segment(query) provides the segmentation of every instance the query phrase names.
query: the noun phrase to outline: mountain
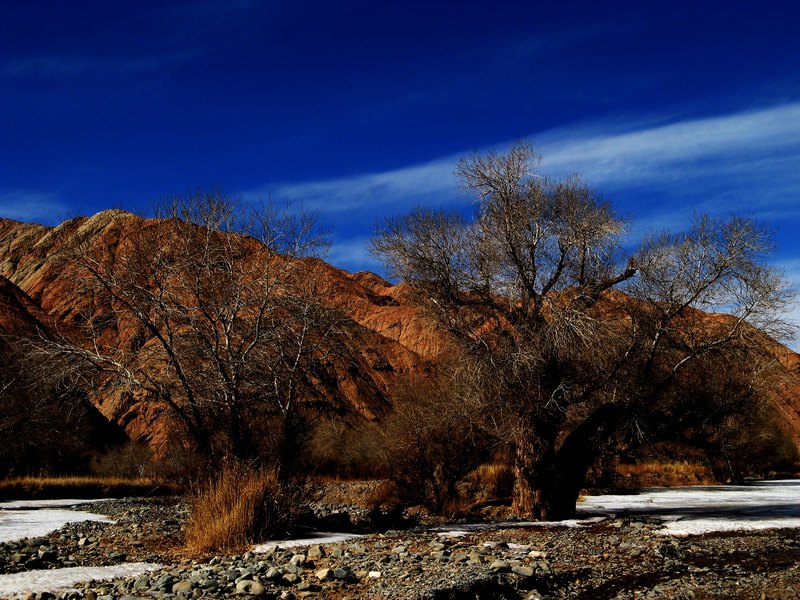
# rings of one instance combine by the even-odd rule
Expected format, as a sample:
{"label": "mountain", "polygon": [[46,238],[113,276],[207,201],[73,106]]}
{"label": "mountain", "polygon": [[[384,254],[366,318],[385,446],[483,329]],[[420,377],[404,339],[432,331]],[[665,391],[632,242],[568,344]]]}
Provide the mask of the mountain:
{"label": "mountain", "polygon": [[[317,259],[302,259],[304,277],[314,280],[320,302],[341,314],[341,338],[325,372],[314,380],[316,395],[340,413],[354,413],[374,421],[390,411],[397,388],[406,375],[428,372],[451,341],[446,330],[416,306],[413,288],[406,284],[393,285],[371,272],[348,273]],[[115,313],[114,308],[88,281],[75,262],[61,259],[65,249],[78,247],[90,248],[99,261],[113,263],[127,252],[135,231],[163,226],[157,219],[146,219],[121,210],[105,210],[91,217],[77,217],[52,228],[0,218],[0,330],[24,337],[48,331],[73,336],[88,319],[99,321]],[[159,446],[168,442],[175,427],[160,406],[148,401],[148,397],[111,381],[88,391],[89,399],[105,417],[124,428],[131,437]],[[771,399],[793,439],[800,445],[800,355],[765,337],[763,348],[778,359],[782,370],[782,387]],[[116,324],[104,327],[97,338],[104,344],[131,352],[146,346],[148,335],[134,325],[111,320]],[[242,237],[243,248],[249,243]]]}
{"label": "mountain", "polygon": [[[317,259],[305,258],[302,265],[306,275],[317,283],[316,288],[322,303],[344,315],[338,327],[344,334],[328,373],[316,381],[317,393],[340,412],[355,412],[368,419],[380,418],[391,406],[393,391],[404,374],[425,372],[447,342],[447,337],[438,324],[407,303],[409,291],[405,285],[393,286],[371,273],[350,274]],[[52,228],[0,219],[0,327],[24,337],[39,330],[74,335],[87,319],[100,320],[98,312],[112,313],[114,309],[87,280],[76,263],[62,258],[65,251],[80,244],[109,262],[119,260],[133,232],[149,227],[160,227],[158,220],[142,218],[120,210],[107,210],[90,217],[77,217]],[[146,440],[157,445],[165,443],[174,429],[161,407],[141,395],[110,382],[90,392],[90,399],[106,417],[124,427],[132,438]],[[116,322],[115,326],[103,328],[98,339],[103,345],[132,349],[144,332],[136,324]]]}

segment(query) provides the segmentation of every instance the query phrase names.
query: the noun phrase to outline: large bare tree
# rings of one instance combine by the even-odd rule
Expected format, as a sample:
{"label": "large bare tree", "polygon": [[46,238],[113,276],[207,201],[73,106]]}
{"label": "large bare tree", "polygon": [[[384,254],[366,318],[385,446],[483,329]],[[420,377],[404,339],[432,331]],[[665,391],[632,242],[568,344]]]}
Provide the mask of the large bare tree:
{"label": "large bare tree", "polygon": [[[769,232],[738,216],[722,221],[699,216],[688,233],[654,234],[630,252],[623,245],[627,224],[580,179],[552,180],[533,173],[539,159],[529,144],[517,143],[504,155],[492,152],[461,161],[458,171],[465,188],[474,196],[474,214],[417,209],[380,225],[372,242],[373,251],[384,260],[393,275],[415,284],[428,307],[450,328],[482,375],[485,411],[514,446],[516,479],[514,501],[518,513],[547,520],[573,516],[576,500],[591,465],[610,441],[627,432],[629,438],[655,431],[653,415],[686,403],[694,392],[686,387],[690,370],[719,365],[747,348],[756,326],[778,336],[787,330],[779,315],[790,299],[781,275],[765,262],[771,248]],[[707,312],[724,312],[727,316],[708,317]]]}
{"label": "large bare tree", "polygon": [[153,219],[138,219],[122,233],[112,248],[104,238],[89,233],[64,251],[65,268],[74,274],[82,287],[82,297],[91,299],[78,321],[81,332],[43,339],[42,350],[69,359],[77,375],[124,385],[174,417],[193,451],[213,462],[228,456],[246,460],[263,452],[263,439],[272,438],[272,456],[288,477],[306,419],[298,396],[314,394],[308,379],[317,364],[324,361],[338,317],[322,305],[303,260],[326,246],[313,217],[277,210],[273,204],[247,209],[218,192],[200,192],[164,203]]}

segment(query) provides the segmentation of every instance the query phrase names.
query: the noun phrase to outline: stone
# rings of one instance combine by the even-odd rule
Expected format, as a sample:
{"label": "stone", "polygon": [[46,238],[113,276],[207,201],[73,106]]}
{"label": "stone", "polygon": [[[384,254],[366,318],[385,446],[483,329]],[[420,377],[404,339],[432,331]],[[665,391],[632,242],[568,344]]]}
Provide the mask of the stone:
{"label": "stone", "polygon": [[[133,585],[133,589],[140,590],[145,590],[150,588],[150,582],[149,578],[145,577],[141,577],[135,581]],[[154,587],[157,588],[161,586],[155,585]]]}
{"label": "stone", "polygon": [[382,574],[381,571],[369,571],[367,575],[368,578],[376,579],[381,578]]}
{"label": "stone", "polygon": [[511,568],[511,572],[521,576],[528,577],[532,577],[534,574],[534,569],[529,566],[514,566]]}
{"label": "stone", "polygon": [[300,592],[312,592],[319,591],[319,586],[307,581],[302,581],[297,584],[296,589]]}
{"label": "stone", "polygon": [[174,583],[172,587],[172,593],[175,594],[182,591],[186,592],[191,591],[192,587],[192,583],[189,581],[179,581]]}
{"label": "stone", "polygon": [[338,567],[334,569],[334,578],[338,580],[351,580],[355,577],[351,569],[346,567]]}
{"label": "stone", "polygon": [[283,576],[282,580],[289,584],[294,584],[300,580],[300,578],[297,574],[291,573],[287,573]]}
{"label": "stone", "polygon": [[295,563],[290,562],[283,566],[284,573],[287,573],[299,575],[303,573],[303,568]]}
{"label": "stone", "polygon": [[[152,586],[156,589],[170,589],[178,580],[173,576],[169,574],[165,574],[157,580]],[[142,577],[136,581],[133,588],[140,589],[147,589],[150,584],[148,577]]]}
{"label": "stone", "polygon": [[259,582],[252,580],[241,580],[236,585],[236,592],[242,594],[247,594],[255,596],[260,596],[266,594],[266,588]]}
{"label": "stone", "polygon": [[305,563],[306,559],[306,555],[302,554],[297,554],[293,555],[289,562],[292,564],[296,565],[301,566]]}
{"label": "stone", "polygon": [[315,574],[316,578],[322,581],[332,579],[334,576],[334,571],[329,568],[325,568],[318,570]]}
{"label": "stone", "polygon": [[265,578],[269,580],[276,580],[280,578],[283,574],[281,570],[275,567],[270,567],[265,574]]}
{"label": "stone", "polygon": [[499,572],[508,572],[512,569],[509,562],[502,560],[496,560],[491,563],[489,568],[494,571]]}
{"label": "stone", "polygon": [[326,556],[325,550],[319,545],[313,545],[308,549],[307,556],[310,559],[317,559],[322,558]]}

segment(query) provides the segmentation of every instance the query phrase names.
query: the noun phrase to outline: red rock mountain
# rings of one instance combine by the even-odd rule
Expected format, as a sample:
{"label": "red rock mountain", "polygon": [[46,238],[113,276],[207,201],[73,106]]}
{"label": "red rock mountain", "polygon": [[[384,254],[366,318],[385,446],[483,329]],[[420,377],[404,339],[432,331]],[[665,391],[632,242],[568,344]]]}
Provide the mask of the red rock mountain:
{"label": "red rock mountain", "polygon": [[[346,316],[347,350],[334,367],[334,377],[318,384],[323,387],[322,396],[335,405],[354,410],[368,418],[380,417],[390,407],[392,392],[402,375],[426,370],[446,343],[446,336],[439,326],[406,302],[409,292],[405,285],[393,286],[372,273],[351,274],[316,259],[304,259],[307,276],[314,279],[323,302]],[[54,228],[0,219],[0,329],[19,335],[31,335],[39,329],[69,332],[92,312],[92,292],[84,284],[76,266],[57,259],[59,252],[80,239],[114,257],[132,230],[158,223],[123,211],[107,210],[88,218],[80,217],[65,222]],[[90,399],[109,419],[122,425],[133,438],[161,440],[168,438],[170,426],[164,423],[156,407],[138,401],[137,396],[112,387],[94,391]],[[113,333],[105,332],[106,343],[125,345],[132,343],[130,339],[113,338]]]}
{"label": "red rock mountain", "polygon": [[[346,319],[347,351],[334,366],[334,377],[326,383],[322,395],[335,405],[355,410],[368,418],[380,417],[391,405],[393,391],[403,374],[425,371],[448,344],[448,333],[413,305],[413,290],[404,284],[392,285],[372,273],[363,272],[352,274],[315,259],[305,259],[307,276],[316,279],[321,298],[328,306],[339,310]],[[38,329],[69,331],[84,318],[92,300],[75,267],[57,260],[58,253],[77,239],[89,240],[91,246],[114,256],[131,232],[157,223],[120,210],[107,210],[93,216],[71,219],[54,228],[0,219],[0,330],[20,335],[31,335]],[[123,426],[133,438],[166,439],[170,428],[154,407],[138,401],[137,396],[112,388],[97,389],[91,396],[92,402],[111,420]],[[784,388],[774,401],[796,441],[800,444],[800,355],[772,341],[768,347],[785,368]],[[116,343],[125,344],[131,341],[118,339]]]}

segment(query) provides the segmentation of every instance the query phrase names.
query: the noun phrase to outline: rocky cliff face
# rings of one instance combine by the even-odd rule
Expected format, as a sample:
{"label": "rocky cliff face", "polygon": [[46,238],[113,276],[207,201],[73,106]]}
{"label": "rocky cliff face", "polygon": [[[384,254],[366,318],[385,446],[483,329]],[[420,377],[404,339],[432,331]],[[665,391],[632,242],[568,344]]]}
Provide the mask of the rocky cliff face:
{"label": "rocky cliff face", "polygon": [[[366,272],[350,274],[317,259],[303,259],[306,276],[315,280],[320,300],[343,315],[344,342],[326,376],[317,381],[319,395],[342,411],[354,411],[369,419],[378,418],[390,408],[395,389],[404,374],[425,372],[448,346],[450,339],[446,331],[416,306],[413,289],[404,284],[392,285],[374,274]],[[74,263],[60,259],[63,252],[81,242],[89,245],[104,260],[115,261],[124,251],[132,232],[142,228],[159,226],[159,222],[117,210],[107,210],[93,216],[71,219],[54,228],[0,219],[0,330],[18,335],[33,335],[37,329],[66,332],[75,329],[88,318],[102,317],[102,311],[111,311],[112,307],[105,305]],[[160,409],[139,394],[124,390],[112,382],[93,391],[89,398],[109,419],[123,426],[132,437],[164,442],[170,435],[170,425]],[[796,440],[800,444],[800,356],[779,344],[768,342],[769,351],[779,359],[783,369],[783,387],[773,400]],[[135,346],[136,328],[116,326],[103,330],[103,343],[131,349]]]}
{"label": "rocky cliff face", "polygon": [[[404,374],[425,372],[447,343],[447,337],[435,322],[405,302],[408,292],[403,286],[393,286],[370,273],[350,274],[317,259],[303,259],[306,276],[314,279],[321,302],[343,314],[344,340],[328,373],[316,382],[318,394],[340,411],[354,411],[369,419],[378,418],[390,408],[393,391]],[[146,227],[159,227],[158,222],[118,210],[107,210],[90,217],[74,218],[53,228],[0,219],[0,328],[17,335],[33,335],[37,329],[73,333],[88,319],[98,319],[102,311],[112,312],[112,308],[100,298],[98,290],[87,284],[87,279],[74,261],[63,260],[64,253],[82,244],[107,261],[117,261],[133,231]],[[132,393],[111,382],[91,392],[91,400],[109,419],[122,425],[133,438],[160,443],[169,438],[171,425],[164,419],[163,411],[138,392]],[[142,332],[135,327],[124,327],[119,322],[114,326],[105,328],[100,335],[102,343],[130,350]]]}

